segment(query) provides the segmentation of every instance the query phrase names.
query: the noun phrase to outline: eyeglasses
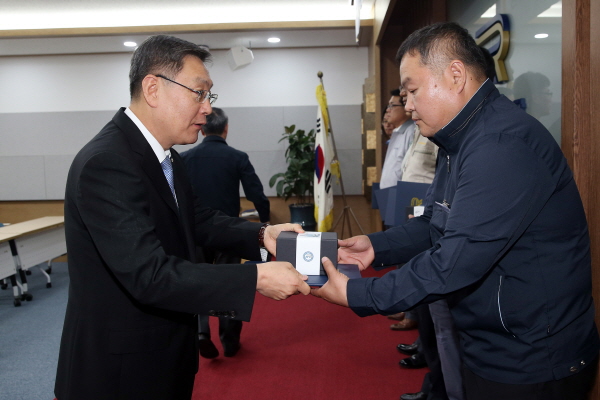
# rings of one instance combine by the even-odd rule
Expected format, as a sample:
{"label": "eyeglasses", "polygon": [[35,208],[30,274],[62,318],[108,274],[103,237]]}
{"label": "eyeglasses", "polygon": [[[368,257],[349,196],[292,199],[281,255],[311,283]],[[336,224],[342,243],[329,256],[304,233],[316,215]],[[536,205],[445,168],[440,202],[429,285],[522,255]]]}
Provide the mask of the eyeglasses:
{"label": "eyeglasses", "polygon": [[171,82],[183,87],[197,94],[196,100],[200,103],[204,103],[208,98],[211,105],[217,100],[218,96],[217,94],[213,94],[209,91],[205,90],[195,90],[175,81],[164,76],[159,74],[155,75],[157,76]]}
{"label": "eyeglasses", "polygon": [[391,104],[391,103],[386,106],[386,109],[392,109],[393,107],[397,107],[404,106],[404,104]]}

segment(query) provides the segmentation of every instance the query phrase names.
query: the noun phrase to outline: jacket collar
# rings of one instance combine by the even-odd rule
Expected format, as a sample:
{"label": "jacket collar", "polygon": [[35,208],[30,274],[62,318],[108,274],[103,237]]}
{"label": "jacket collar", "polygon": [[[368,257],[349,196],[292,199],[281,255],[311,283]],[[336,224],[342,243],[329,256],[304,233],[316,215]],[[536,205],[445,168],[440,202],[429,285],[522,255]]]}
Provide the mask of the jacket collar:
{"label": "jacket collar", "polygon": [[221,142],[227,145],[227,143],[225,139],[220,136],[216,135],[208,135],[203,139],[202,143],[215,142]]}
{"label": "jacket collar", "polygon": [[488,79],[481,86],[458,114],[445,126],[434,135],[431,139],[435,144],[444,149],[449,153],[452,153],[458,149],[463,138],[463,133],[473,118],[482,108],[486,99],[493,93],[498,91],[492,81]]}
{"label": "jacket collar", "polygon": [[124,112],[125,108],[121,108],[113,118],[113,121],[125,135],[133,152],[138,154],[140,163],[144,171],[158,191],[163,199],[176,214],[180,213],[173,197],[159,161],[158,160],[156,154],[142,133],[137,126]]}

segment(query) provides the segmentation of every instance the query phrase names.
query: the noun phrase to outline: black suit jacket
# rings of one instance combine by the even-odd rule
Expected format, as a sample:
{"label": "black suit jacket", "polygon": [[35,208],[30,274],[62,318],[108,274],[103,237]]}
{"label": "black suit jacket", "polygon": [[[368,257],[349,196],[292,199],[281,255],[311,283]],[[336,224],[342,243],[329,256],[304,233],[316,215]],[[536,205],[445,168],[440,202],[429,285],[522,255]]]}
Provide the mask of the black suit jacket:
{"label": "black suit jacket", "polygon": [[197,206],[181,158],[172,150],[175,185],[179,207],[175,203],[156,155],[137,127],[121,109],[105,127],[76,156],[69,172],[65,200],[65,221],[70,280],[69,296],[61,344],[55,390],[58,400],[128,399],[190,399],[198,364],[196,314],[218,315],[249,321],[255,294],[257,274],[255,266],[195,264],[195,244],[219,248],[253,260],[260,260],[257,236],[260,224],[228,217],[219,212]]}
{"label": "black suit jacket", "polygon": [[246,198],[254,204],[261,222],[268,222],[270,218],[270,204],[268,199],[264,194],[262,185],[251,163],[247,154],[228,145],[224,138],[214,135],[209,135],[197,146],[181,154],[186,166],[194,192],[198,197],[202,205],[219,210],[230,216],[238,216],[240,211],[240,205],[239,186],[241,182]]}

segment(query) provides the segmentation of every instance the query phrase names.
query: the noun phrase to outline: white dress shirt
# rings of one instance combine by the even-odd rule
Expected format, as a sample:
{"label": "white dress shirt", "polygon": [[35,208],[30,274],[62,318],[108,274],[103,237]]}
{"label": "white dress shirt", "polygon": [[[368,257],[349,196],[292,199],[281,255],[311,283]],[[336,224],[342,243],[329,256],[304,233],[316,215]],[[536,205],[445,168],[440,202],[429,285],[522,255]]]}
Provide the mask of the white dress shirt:
{"label": "white dress shirt", "polygon": [[[144,125],[128,106],[124,112],[134,123],[142,133],[154,152],[160,164],[168,157],[170,158],[171,154],[170,149],[164,150],[158,141]],[[177,198],[174,192],[175,201],[177,202]]]}

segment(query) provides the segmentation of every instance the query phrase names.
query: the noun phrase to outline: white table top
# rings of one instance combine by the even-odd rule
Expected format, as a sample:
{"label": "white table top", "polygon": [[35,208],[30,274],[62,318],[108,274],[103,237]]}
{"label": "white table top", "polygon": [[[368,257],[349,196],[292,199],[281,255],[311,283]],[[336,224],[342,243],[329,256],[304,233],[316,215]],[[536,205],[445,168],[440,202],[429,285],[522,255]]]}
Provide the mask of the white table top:
{"label": "white table top", "polygon": [[1,233],[0,234],[0,243],[8,241],[15,238],[19,236],[19,234]]}
{"label": "white table top", "polygon": [[11,234],[14,235],[13,238],[24,234],[32,233],[46,229],[60,226],[64,224],[64,216],[48,216],[23,222],[0,227],[0,241],[3,235]]}

